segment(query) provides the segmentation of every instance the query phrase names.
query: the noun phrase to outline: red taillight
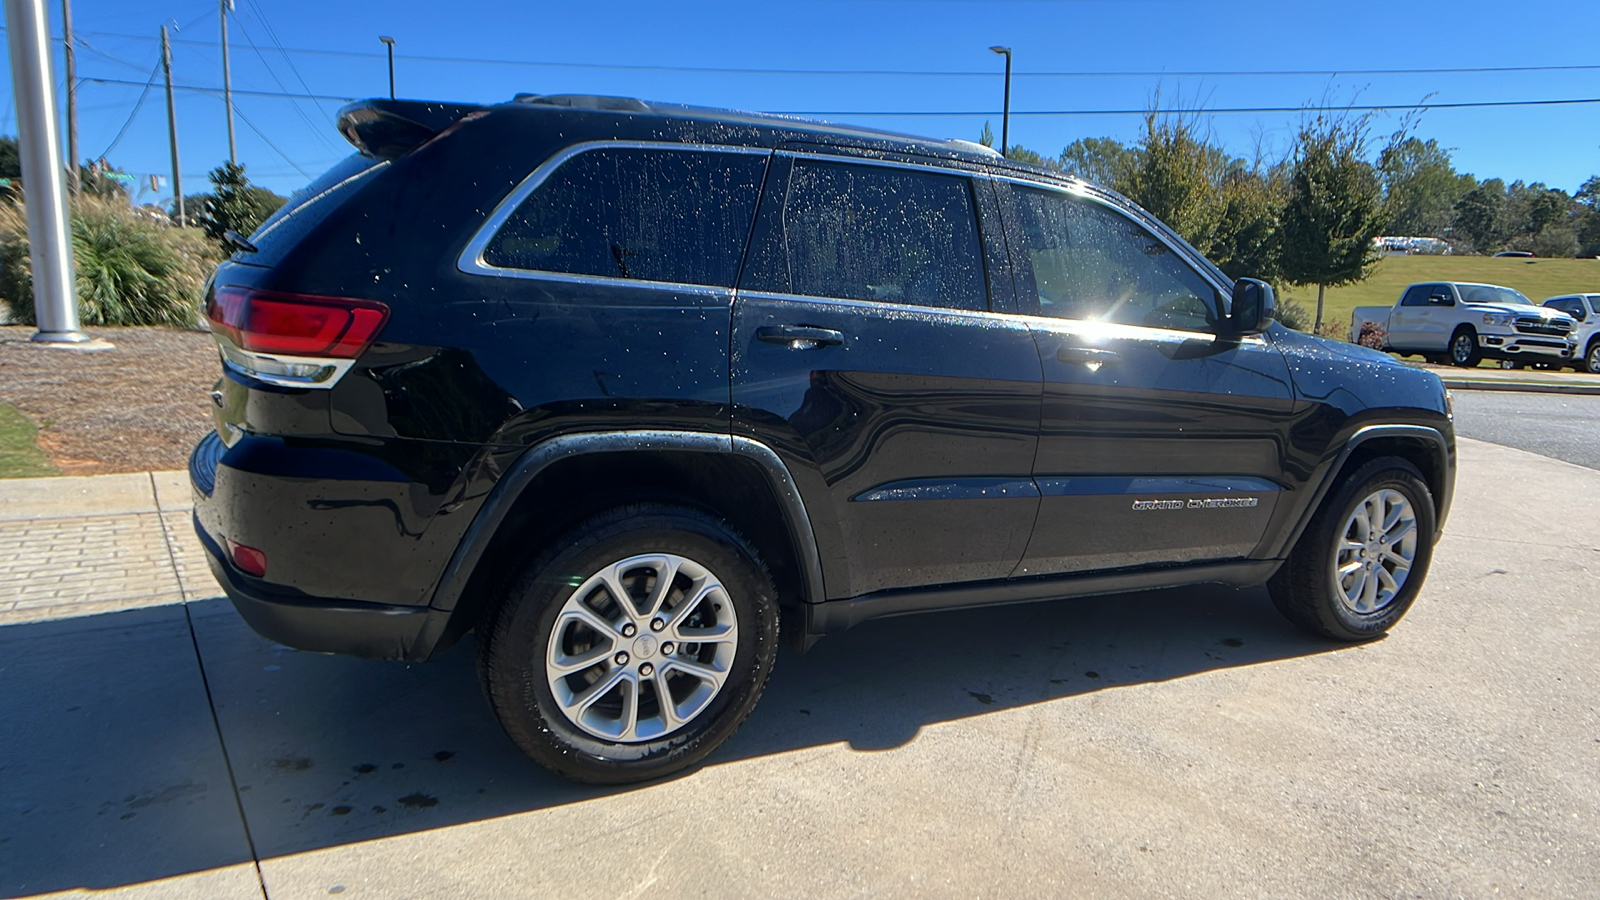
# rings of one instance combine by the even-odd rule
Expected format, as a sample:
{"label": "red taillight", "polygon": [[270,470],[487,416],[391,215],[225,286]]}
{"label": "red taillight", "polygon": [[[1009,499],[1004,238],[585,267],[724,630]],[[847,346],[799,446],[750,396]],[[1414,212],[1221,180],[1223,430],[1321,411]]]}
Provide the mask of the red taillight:
{"label": "red taillight", "polygon": [[206,309],[212,331],[229,339],[235,346],[247,351],[305,357],[355,358],[374,340],[389,316],[388,306],[374,301],[262,291],[226,286],[216,289]]}
{"label": "red taillight", "polygon": [[264,552],[258,549],[237,543],[231,539],[223,538],[233,562],[240,570],[257,577],[264,577],[266,570],[266,558]]}

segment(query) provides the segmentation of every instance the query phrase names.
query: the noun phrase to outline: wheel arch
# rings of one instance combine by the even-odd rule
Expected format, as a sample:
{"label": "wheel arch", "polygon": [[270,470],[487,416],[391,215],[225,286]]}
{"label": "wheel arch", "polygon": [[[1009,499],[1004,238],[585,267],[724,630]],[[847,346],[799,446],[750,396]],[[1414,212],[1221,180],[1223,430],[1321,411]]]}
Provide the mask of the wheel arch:
{"label": "wheel arch", "polygon": [[1375,458],[1392,456],[1407,460],[1419,470],[1432,493],[1435,515],[1434,542],[1441,536],[1453,496],[1455,463],[1454,445],[1438,429],[1423,425],[1385,424],[1358,428],[1343,445],[1292,530],[1275,550],[1273,556],[1281,556],[1294,547],[1335,486],[1350,473]]}
{"label": "wheel arch", "polygon": [[622,503],[649,500],[677,503],[724,518],[749,541],[773,574],[780,606],[793,608],[825,598],[821,563],[805,504],[787,468],[772,449],[755,440],[723,434],[665,431],[623,431],[564,435],[525,451],[497,482],[458,545],[433,592],[431,607],[450,613],[441,626],[436,651],[449,646],[477,624],[504,575],[516,561],[531,557],[543,546],[596,512]]}

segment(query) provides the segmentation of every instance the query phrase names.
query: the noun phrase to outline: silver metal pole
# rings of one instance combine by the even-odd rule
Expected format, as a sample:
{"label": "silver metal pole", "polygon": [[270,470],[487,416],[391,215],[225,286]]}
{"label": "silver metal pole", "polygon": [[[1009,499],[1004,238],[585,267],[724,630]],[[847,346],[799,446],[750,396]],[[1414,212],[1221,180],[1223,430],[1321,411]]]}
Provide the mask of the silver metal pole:
{"label": "silver metal pole", "polygon": [[180,227],[187,225],[186,221],[178,147],[175,104],[171,76],[171,56],[169,36],[167,28],[164,24],[161,28],[161,39],[162,61],[165,77],[165,85],[169,125],[169,138],[174,191],[176,220]]}
{"label": "silver metal pole", "polygon": [[229,58],[228,23],[228,11],[233,5],[233,0],[219,0],[221,28],[221,38],[225,104],[227,112],[227,130],[230,162],[237,165],[233,107],[231,96],[231,76]]}
{"label": "silver metal pole", "polygon": [[43,0],[5,0],[9,45],[18,122],[21,165],[25,193],[31,269],[38,331],[32,340],[48,344],[83,344],[91,340],[81,332],[76,300],[66,195],[61,160],[60,130],[50,68],[48,22]]}

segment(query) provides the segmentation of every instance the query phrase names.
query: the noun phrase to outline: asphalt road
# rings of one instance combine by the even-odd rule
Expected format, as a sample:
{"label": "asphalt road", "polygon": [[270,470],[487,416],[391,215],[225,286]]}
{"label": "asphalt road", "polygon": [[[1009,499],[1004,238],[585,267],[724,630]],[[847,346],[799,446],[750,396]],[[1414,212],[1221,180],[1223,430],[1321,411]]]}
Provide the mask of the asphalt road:
{"label": "asphalt road", "polygon": [[1600,469],[1600,396],[1546,393],[1457,390],[1453,392],[1457,434],[1529,451],[1589,468]]}

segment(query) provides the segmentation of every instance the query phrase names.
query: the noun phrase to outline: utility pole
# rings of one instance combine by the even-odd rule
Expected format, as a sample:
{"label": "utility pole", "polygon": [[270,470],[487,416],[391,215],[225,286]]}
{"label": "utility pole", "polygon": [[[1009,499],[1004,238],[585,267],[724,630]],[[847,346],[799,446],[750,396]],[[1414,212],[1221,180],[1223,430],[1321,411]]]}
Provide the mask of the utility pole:
{"label": "utility pole", "polygon": [[179,155],[175,105],[171,74],[171,55],[168,28],[163,24],[161,31],[162,64],[165,77],[165,87],[167,103],[171,160],[176,218],[180,227],[186,224]]}
{"label": "utility pole", "polygon": [[38,330],[31,339],[46,346],[83,347],[94,343],[81,331],[76,301],[65,187],[61,165],[60,127],[50,66],[48,18],[42,0],[4,0],[24,189],[32,283]]}
{"label": "utility pole", "polygon": [[233,109],[231,94],[231,77],[229,57],[228,22],[228,13],[234,6],[234,0],[219,0],[221,31],[221,43],[225,102],[227,118],[227,129],[230,163],[237,164]]}
{"label": "utility pole", "polygon": [[71,0],[62,0],[63,17],[66,85],[66,102],[68,126],[67,173],[67,183],[70,191],[75,197],[80,189],[78,162],[75,57],[75,52],[71,8]]}

